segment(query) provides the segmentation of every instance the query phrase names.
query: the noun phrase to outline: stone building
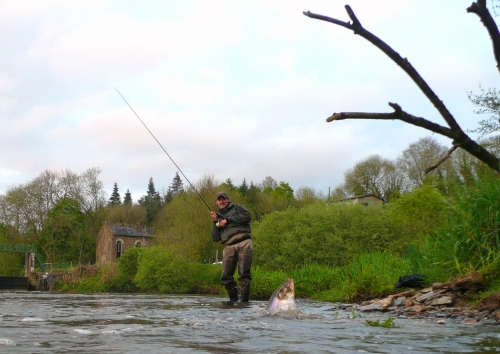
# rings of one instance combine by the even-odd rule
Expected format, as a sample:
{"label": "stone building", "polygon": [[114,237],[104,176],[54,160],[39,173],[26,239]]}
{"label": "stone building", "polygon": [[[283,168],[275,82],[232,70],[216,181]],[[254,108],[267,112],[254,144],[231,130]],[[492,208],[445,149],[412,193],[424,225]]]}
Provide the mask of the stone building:
{"label": "stone building", "polygon": [[378,197],[373,194],[364,194],[366,195],[361,195],[343,199],[340,200],[340,202],[347,203],[351,203],[360,204],[365,206],[376,205],[382,205],[384,204],[384,200]]}
{"label": "stone building", "polygon": [[148,247],[152,236],[152,229],[143,227],[143,226],[134,224],[114,223],[105,222],[97,236],[96,259],[97,264],[101,265],[110,262],[114,262],[128,249],[134,247]]}

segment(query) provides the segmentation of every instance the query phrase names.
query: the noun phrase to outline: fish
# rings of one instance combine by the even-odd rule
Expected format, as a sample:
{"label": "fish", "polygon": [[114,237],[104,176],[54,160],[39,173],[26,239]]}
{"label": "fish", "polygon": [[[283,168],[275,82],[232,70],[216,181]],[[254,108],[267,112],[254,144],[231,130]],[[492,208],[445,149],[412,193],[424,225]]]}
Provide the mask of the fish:
{"label": "fish", "polygon": [[269,311],[296,310],[295,302],[294,281],[290,278],[289,278],[279,286],[273,293],[270,298],[267,306],[267,310]]}

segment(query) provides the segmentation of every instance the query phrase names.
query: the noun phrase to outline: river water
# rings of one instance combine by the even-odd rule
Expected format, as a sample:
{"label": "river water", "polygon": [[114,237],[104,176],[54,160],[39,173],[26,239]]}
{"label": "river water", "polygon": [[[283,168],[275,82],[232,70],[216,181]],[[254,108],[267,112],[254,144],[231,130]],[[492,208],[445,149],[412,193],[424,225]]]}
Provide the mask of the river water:
{"label": "river water", "polygon": [[383,328],[364,325],[367,319],[383,321],[388,318],[388,314],[363,314],[333,310],[332,304],[307,300],[297,300],[297,310],[272,313],[266,311],[267,301],[254,301],[247,305],[231,305],[225,302],[225,298],[210,296],[187,296],[112,294],[80,295],[39,292],[3,291],[0,295],[0,353],[267,353],[500,353],[500,326],[482,325],[440,324],[407,319],[394,321],[399,328]]}

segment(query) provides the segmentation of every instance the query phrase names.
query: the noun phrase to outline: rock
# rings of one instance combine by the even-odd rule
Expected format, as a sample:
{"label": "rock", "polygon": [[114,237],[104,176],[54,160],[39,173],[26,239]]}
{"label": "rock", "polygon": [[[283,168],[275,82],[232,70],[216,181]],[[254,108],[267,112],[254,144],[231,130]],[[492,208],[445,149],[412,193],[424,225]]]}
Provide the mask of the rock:
{"label": "rock", "polygon": [[426,311],[427,310],[426,306],[425,306],[418,304],[406,309],[407,312],[412,312],[421,313]]}
{"label": "rock", "polygon": [[433,291],[430,291],[422,295],[415,298],[416,301],[420,303],[424,302],[429,299],[434,297],[438,294],[437,293]]}
{"label": "rock", "polygon": [[446,305],[453,304],[453,297],[451,296],[442,296],[432,301],[429,305],[434,306]]}
{"label": "rock", "polygon": [[488,296],[480,301],[476,304],[475,309],[479,311],[488,310],[493,310],[500,309],[500,293],[493,293]]}
{"label": "rock", "polygon": [[412,307],[414,304],[413,300],[410,298],[409,297],[406,301],[405,306],[407,308]]}
{"label": "rock", "polygon": [[392,306],[399,307],[397,306],[402,306],[406,304],[406,297],[402,296],[398,297],[392,304]]}
{"label": "rock", "polygon": [[459,323],[464,324],[474,324],[478,323],[478,320],[473,318],[467,318],[463,320]]}
{"label": "rock", "polygon": [[382,311],[383,309],[383,307],[381,303],[376,302],[374,303],[362,306],[359,307],[358,310],[363,312],[374,311]]}

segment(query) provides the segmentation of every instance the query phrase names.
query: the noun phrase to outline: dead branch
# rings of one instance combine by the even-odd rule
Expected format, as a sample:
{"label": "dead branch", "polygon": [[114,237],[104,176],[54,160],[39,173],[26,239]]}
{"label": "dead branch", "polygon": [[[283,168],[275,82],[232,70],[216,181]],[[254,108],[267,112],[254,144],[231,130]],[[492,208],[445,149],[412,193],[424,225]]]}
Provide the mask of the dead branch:
{"label": "dead branch", "polygon": [[444,162],[449,158],[450,158],[452,153],[459,147],[455,145],[449,149],[445,155],[440,158],[437,162],[425,169],[425,174],[428,174],[434,170],[440,165]]}
{"label": "dead branch", "polygon": [[394,109],[394,113],[375,113],[353,112],[345,112],[335,113],[326,119],[327,122],[337,121],[347,119],[364,119],[387,120],[400,120],[405,122],[431,131],[448,137],[451,139],[457,138],[451,129],[427,120],[423,118],[414,116],[402,110],[398,104],[389,102],[389,105]]}
{"label": "dead branch", "polygon": [[486,0],[478,0],[477,2],[473,2],[470,7],[466,8],[468,13],[474,13],[478,15],[481,21],[486,28],[490,36],[493,46],[493,50],[496,62],[497,62],[497,68],[500,72],[500,33],[497,26],[490,13],[486,6]]}
{"label": "dead branch", "polygon": [[[353,31],[355,34],[359,35],[377,47],[393,60],[398,66],[406,72],[435,107],[446,122],[449,128],[444,127],[420,117],[416,117],[403,111],[397,104],[389,103],[389,105],[394,108],[395,113],[373,113],[347,112],[335,113],[327,119],[327,122],[346,119],[397,119],[423,128],[445,136],[453,140],[453,146],[459,146],[498,172],[500,172],[500,163],[499,159],[474,141],[463,131],[444,104],[410,63],[407,59],[402,57],[388,45],[363,27],[358,19],[349,5],[344,6],[352,22],[345,22],[325,16],[308,12],[302,12],[305,16],[335,24]],[[485,0],[480,1],[480,3],[485,2]]]}

